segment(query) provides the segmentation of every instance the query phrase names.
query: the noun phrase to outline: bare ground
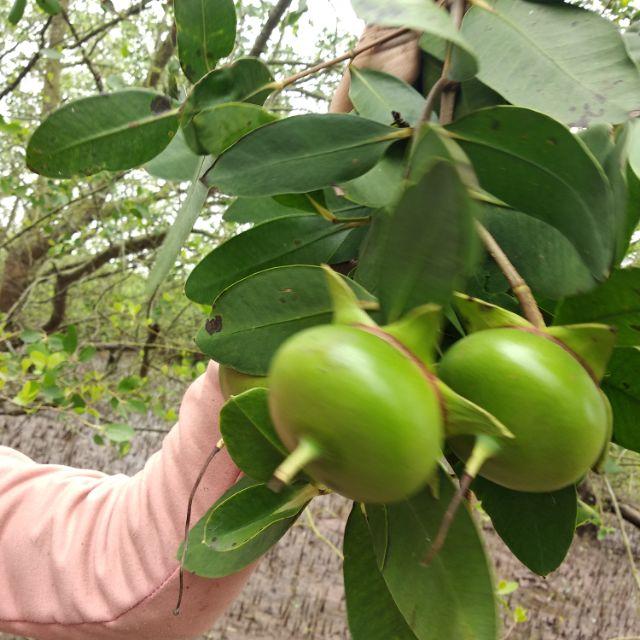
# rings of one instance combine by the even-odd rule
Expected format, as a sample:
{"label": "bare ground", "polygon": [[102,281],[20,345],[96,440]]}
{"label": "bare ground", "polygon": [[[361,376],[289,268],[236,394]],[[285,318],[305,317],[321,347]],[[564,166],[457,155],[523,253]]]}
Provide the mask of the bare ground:
{"label": "bare ground", "polygon": [[[640,640],[640,600],[618,531],[601,542],[590,531],[576,537],[568,558],[560,569],[545,579],[535,576],[515,560],[494,533],[485,525],[488,545],[498,578],[517,581],[521,587],[508,599],[511,610],[519,604],[528,611],[528,622],[513,625],[510,611],[503,607],[503,638],[517,640]],[[302,517],[297,526],[266,556],[239,599],[227,614],[203,640],[348,640],[340,563],[338,555],[313,532]],[[140,433],[132,451],[125,459],[118,459],[112,450],[95,446],[85,434],[64,430],[61,425],[43,418],[9,418],[0,423],[0,444],[15,447],[38,461],[101,469],[108,472],[135,473],[161,444],[161,434]],[[349,503],[336,496],[313,502],[313,513],[318,529],[338,547]],[[636,560],[640,563],[640,532],[628,527]],[[11,636],[0,634],[0,640],[19,640]]]}

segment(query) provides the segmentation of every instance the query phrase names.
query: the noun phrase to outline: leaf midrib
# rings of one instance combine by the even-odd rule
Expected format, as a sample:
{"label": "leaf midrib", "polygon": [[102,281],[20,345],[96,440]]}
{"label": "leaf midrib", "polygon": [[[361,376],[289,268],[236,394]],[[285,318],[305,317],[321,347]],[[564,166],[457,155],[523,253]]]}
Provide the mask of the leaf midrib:
{"label": "leaf midrib", "polygon": [[179,109],[174,109],[159,115],[148,116],[138,120],[130,121],[125,124],[107,130],[97,135],[89,136],[82,138],[73,140],[72,143],[62,147],[56,146],[55,150],[36,150],[36,153],[41,156],[57,156],[66,151],[83,146],[88,143],[93,143],[113,135],[117,135],[134,128],[143,127],[150,123],[158,122],[166,118],[177,116]]}

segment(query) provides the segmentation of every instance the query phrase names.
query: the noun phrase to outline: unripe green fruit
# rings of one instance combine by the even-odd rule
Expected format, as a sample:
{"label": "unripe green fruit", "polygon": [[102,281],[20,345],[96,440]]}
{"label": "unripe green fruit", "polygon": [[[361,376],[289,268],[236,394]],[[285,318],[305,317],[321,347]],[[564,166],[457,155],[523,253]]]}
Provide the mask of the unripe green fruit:
{"label": "unripe green fruit", "polygon": [[[501,450],[483,465],[479,475],[513,490],[533,492],[550,492],[577,482],[585,475],[600,456],[608,436],[608,422],[607,409],[598,386],[577,359],[560,345],[541,335],[511,328],[478,331],[457,342],[443,357],[438,368],[438,376],[456,392],[487,410],[504,423],[516,438],[503,440]],[[464,437],[451,439],[452,449],[465,460],[473,447],[473,439]]]}
{"label": "unripe green fruit", "polygon": [[372,503],[385,503],[399,500],[417,492],[434,473],[441,451],[443,425],[438,396],[419,364],[393,345],[365,330],[345,325],[324,325],[305,330],[289,339],[276,354],[269,375],[270,384],[269,405],[275,427],[285,446],[293,452],[302,441],[318,449],[318,456],[304,468],[313,478],[352,499]]}
{"label": "unripe green fruit", "polygon": [[261,376],[256,376],[245,374],[225,365],[220,365],[218,373],[220,386],[222,391],[223,397],[227,400],[233,395],[237,395],[254,388],[268,386],[267,377]]}

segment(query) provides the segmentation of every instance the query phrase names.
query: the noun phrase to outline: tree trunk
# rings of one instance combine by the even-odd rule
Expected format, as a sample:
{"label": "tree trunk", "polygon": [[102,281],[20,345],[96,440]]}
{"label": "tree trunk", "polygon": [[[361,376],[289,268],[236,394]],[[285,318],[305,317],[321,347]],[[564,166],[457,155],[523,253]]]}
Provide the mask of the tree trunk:
{"label": "tree trunk", "polygon": [[[49,239],[37,228],[26,234],[15,243],[6,256],[0,287],[0,312],[7,313],[16,305],[23,293],[32,282],[34,273],[42,263],[49,248]],[[41,114],[43,118],[58,107],[61,101],[61,64],[59,59],[50,57],[45,59],[42,77],[43,83]],[[66,25],[63,15],[60,13],[52,17],[49,28],[47,46],[54,48],[64,37]],[[38,179],[37,188],[41,195],[46,210],[47,204],[45,181]],[[27,215],[26,224],[41,214],[35,210],[31,215]],[[65,12],[68,7],[68,0],[61,0],[60,4]]]}

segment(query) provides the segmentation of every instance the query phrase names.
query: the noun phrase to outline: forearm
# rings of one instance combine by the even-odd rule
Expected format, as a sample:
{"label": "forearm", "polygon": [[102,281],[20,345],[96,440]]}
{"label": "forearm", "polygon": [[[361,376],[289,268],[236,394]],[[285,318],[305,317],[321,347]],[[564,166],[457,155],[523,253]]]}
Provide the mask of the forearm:
{"label": "forearm", "polygon": [[[219,580],[208,580],[186,575],[186,593],[180,617],[171,615],[178,589],[178,563],[175,555],[181,540],[188,497],[197,474],[219,436],[218,415],[223,402],[217,382],[217,369],[214,365],[188,389],[181,408],[179,423],[166,438],[161,451],[154,455],[139,474],[131,478],[50,465],[38,465],[9,449],[0,449],[0,583],[6,587],[5,597],[0,600],[0,629],[38,638],[79,638],[144,639],[192,637],[207,629],[239,592],[249,572]],[[197,493],[193,507],[194,523],[236,479],[239,473],[224,450],[212,462]]]}

